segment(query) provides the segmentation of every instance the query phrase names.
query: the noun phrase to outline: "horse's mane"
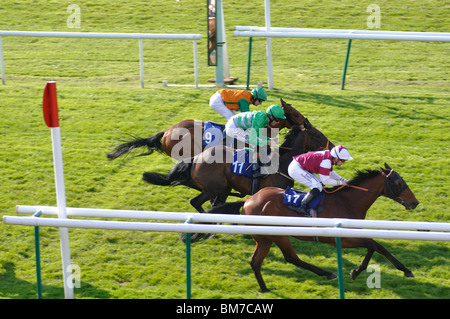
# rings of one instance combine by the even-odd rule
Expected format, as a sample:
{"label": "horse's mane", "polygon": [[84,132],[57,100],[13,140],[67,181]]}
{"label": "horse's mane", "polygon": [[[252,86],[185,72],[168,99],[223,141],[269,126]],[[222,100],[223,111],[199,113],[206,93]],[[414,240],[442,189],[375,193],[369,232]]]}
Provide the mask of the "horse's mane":
{"label": "horse's mane", "polygon": [[[381,174],[381,171],[377,170],[366,170],[362,171],[357,172],[355,177],[348,182],[351,185],[357,186],[366,180],[377,176]],[[337,186],[329,189],[332,191],[340,187],[341,186]],[[344,188],[341,190],[348,190],[351,188]]]}
{"label": "horse's mane", "polygon": [[358,171],[356,175],[353,179],[349,181],[349,184],[354,185],[358,185],[362,183],[362,182],[366,180],[377,176],[381,174],[381,171],[377,170],[365,170],[363,171]]}
{"label": "horse's mane", "polygon": [[288,148],[292,147],[293,144],[296,139],[299,132],[301,132],[301,127],[298,125],[294,125],[286,134],[284,137],[284,140],[282,144],[280,145],[283,147]]}

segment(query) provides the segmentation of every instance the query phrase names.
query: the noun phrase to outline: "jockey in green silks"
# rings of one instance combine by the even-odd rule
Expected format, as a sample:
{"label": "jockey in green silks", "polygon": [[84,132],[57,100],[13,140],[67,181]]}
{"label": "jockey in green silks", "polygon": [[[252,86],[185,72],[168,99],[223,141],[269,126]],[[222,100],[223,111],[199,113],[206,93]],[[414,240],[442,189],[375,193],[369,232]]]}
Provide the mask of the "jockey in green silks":
{"label": "jockey in green silks", "polygon": [[267,146],[269,142],[269,137],[261,135],[263,129],[267,127],[270,128],[275,127],[278,123],[280,119],[286,119],[284,112],[281,106],[275,104],[267,108],[266,112],[260,111],[245,112],[235,115],[229,119],[225,127],[225,131],[227,136],[234,138],[241,142],[248,144],[250,147]]}

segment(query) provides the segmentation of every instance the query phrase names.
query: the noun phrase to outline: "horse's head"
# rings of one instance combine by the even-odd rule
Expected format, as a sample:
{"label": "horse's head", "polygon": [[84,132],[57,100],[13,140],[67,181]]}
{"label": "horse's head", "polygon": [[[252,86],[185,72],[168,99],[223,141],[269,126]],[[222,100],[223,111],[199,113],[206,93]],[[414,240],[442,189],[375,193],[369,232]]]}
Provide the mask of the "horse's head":
{"label": "horse's head", "polygon": [[284,142],[280,147],[281,150],[283,150],[283,155],[293,155],[290,153],[294,153],[296,155],[305,153],[309,151],[318,151],[326,149],[330,149],[334,147],[334,144],[321,132],[310,123],[306,117],[304,123],[300,125],[294,125],[285,136]]}
{"label": "horse's head", "polygon": [[295,125],[299,125],[303,124],[306,119],[302,114],[289,104],[287,103],[282,99],[280,99],[282,108],[283,108],[286,118],[285,122],[286,122],[284,126],[290,128]]}
{"label": "horse's head", "polygon": [[312,125],[306,117],[305,120],[300,126],[300,129],[305,132],[308,138],[306,140],[305,147],[306,151],[331,150],[335,145],[319,130]]}
{"label": "horse's head", "polygon": [[306,139],[304,144],[305,150],[303,151],[314,151],[327,149],[331,150],[331,148],[335,145],[329,141],[327,137],[310,123],[308,119],[304,116],[290,104],[286,103],[283,99],[280,99],[281,105],[285,113],[287,125],[286,126],[291,128],[295,126],[298,126],[302,132],[306,133]]}
{"label": "horse's head", "polygon": [[389,165],[385,163],[385,168],[380,169],[386,180],[385,185],[384,195],[387,197],[392,199],[403,205],[406,210],[415,209],[419,203],[415,196],[401,176],[399,174],[389,167]]}

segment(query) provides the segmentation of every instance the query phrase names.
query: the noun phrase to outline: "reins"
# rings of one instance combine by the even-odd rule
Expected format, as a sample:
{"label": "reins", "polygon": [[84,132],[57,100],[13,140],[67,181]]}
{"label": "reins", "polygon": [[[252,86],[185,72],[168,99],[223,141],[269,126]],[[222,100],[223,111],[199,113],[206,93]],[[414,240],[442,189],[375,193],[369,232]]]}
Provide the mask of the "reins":
{"label": "reins", "polygon": [[332,194],[340,190],[345,187],[349,187],[363,191],[368,192],[374,193],[379,195],[383,195],[383,194],[373,191],[369,190],[369,189],[353,185],[342,185],[332,191],[329,191],[325,188],[323,188],[324,192],[328,194]]}
{"label": "reins", "polygon": [[[386,181],[385,188],[387,191],[387,193],[390,193],[394,196],[390,196],[390,194],[385,194],[373,191],[366,188],[361,187],[353,185],[342,185],[332,191],[329,191],[324,188],[323,189],[324,192],[328,194],[332,194],[340,190],[345,187],[348,187],[356,189],[367,192],[373,193],[378,195],[387,197],[392,199],[396,199],[400,197],[399,196],[393,192],[390,185],[389,184],[388,179],[394,171],[391,168],[391,171],[386,175],[385,176]],[[407,188],[406,183],[405,183],[403,187],[400,191],[400,192]]]}

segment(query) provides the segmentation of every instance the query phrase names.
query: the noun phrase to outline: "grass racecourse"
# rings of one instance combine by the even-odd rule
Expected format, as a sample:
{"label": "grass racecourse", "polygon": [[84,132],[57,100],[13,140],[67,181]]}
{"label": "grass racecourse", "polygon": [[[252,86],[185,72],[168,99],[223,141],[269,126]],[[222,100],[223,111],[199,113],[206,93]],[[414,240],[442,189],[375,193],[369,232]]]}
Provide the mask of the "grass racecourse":
{"label": "grass racecourse", "polygon": [[[47,80],[57,81],[67,206],[77,207],[194,212],[188,201],[198,193],[185,187],[166,188],[145,184],[141,178],[143,171],[167,172],[175,163],[167,156],[158,153],[145,157],[126,157],[108,162],[105,154],[130,134],[144,137],[153,135],[184,119],[224,121],[207,104],[216,88],[163,87],[162,80],[174,84],[194,84],[192,41],[144,40],[145,88],[140,88],[138,40],[3,37],[6,83],[0,86],[0,215],[15,215],[15,205],[56,205],[50,130],[45,126],[42,116],[42,93]],[[377,169],[387,163],[403,176],[420,203],[414,211],[407,211],[399,204],[385,198],[378,199],[368,212],[368,219],[449,222],[450,165],[450,83],[449,43],[353,40],[345,90],[339,89],[348,40],[272,39],[275,89],[268,91],[270,102],[263,103],[266,107],[282,98],[300,111],[335,144],[345,144],[355,160],[338,169],[338,174],[350,180],[357,170]],[[69,235],[73,263],[79,266],[81,286],[75,289],[75,298],[98,299],[185,299],[185,248],[175,233],[70,229]],[[103,0],[44,1],[4,0],[0,6],[0,30],[81,32],[178,33],[203,34],[198,44],[200,85],[215,77],[215,68],[207,66],[206,0],[107,1]],[[270,292],[261,294],[249,264],[255,243],[249,235],[219,235],[211,240],[192,245],[192,297],[198,299],[240,298],[245,299],[335,299],[339,297],[338,281],[330,281],[287,263],[277,247],[273,247],[261,268]],[[414,273],[415,278],[406,278],[382,256],[376,254],[370,264],[380,266],[380,288],[369,288],[367,281],[373,273],[364,272],[353,282],[348,273],[362,262],[366,249],[344,249],[343,259],[346,299],[405,299],[450,298],[450,246],[449,242],[379,240],[385,247]],[[272,26],[367,30],[368,6],[375,3],[381,8],[381,30],[448,32],[450,5],[448,1],[392,1],[271,0]],[[0,225],[0,299],[36,299],[36,283],[33,227]],[[233,37],[234,25],[264,25],[264,1],[226,1],[224,5],[230,74],[239,78],[237,84],[246,85],[248,39]],[[41,227],[41,248],[43,295],[47,299],[64,298],[58,229]],[[294,241],[296,250],[303,260],[336,273],[335,247],[308,242]],[[267,80],[265,38],[254,38],[253,45],[251,84]],[[67,6],[76,3],[80,8],[80,28],[69,28]]]}

